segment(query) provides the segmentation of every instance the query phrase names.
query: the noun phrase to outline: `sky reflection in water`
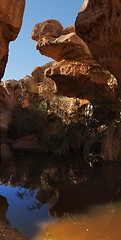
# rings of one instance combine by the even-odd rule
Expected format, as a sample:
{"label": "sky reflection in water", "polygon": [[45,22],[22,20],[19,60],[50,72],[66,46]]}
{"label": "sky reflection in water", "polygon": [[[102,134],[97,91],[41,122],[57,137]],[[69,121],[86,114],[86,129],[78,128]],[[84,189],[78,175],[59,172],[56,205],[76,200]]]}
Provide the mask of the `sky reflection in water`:
{"label": "sky reflection in water", "polygon": [[1,167],[1,182],[8,183],[9,185],[9,178],[11,186],[16,186],[21,184],[27,188],[13,187],[0,185],[0,195],[7,198],[9,206],[7,204],[6,199],[1,198],[0,212],[5,220],[5,214],[10,224],[21,231],[26,236],[31,240],[121,240],[121,168],[121,164],[99,164],[95,163],[92,168],[80,161],[67,161],[64,159],[59,162],[59,160],[56,161],[49,158],[49,160],[45,161],[45,157],[33,161],[26,157],[25,161],[21,161],[21,155],[19,159],[9,161],[7,167]]}
{"label": "sky reflection in water", "polygon": [[81,214],[66,214],[62,216],[64,217],[55,218],[49,215],[49,204],[42,204],[36,199],[36,195],[39,189],[32,190],[28,190],[24,188],[16,187],[12,187],[0,185],[0,194],[8,199],[9,206],[7,212],[7,218],[12,226],[18,229],[30,239],[33,240],[52,240],[88,240],[121,240],[121,226],[120,228],[121,220],[121,202],[113,203],[108,203],[101,205],[90,206],[88,212]]}
{"label": "sky reflection in water", "polygon": [[[37,199],[35,197],[38,190],[37,189],[33,190],[28,190],[24,188],[16,187],[12,187],[1,185],[0,186],[0,194],[5,197],[6,197],[9,204],[9,205],[6,216],[10,223],[12,227],[14,227],[18,229],[30,239],[32,239],[36,232],[42,232],[47,224],[48,223],[54,220],[56,221],[56,219],[55,219],[48,214],[48,208],[49,208],[48,204],[43,204],[41,205]],[[39,228],[38,230],[38,226],[39,224]]]}

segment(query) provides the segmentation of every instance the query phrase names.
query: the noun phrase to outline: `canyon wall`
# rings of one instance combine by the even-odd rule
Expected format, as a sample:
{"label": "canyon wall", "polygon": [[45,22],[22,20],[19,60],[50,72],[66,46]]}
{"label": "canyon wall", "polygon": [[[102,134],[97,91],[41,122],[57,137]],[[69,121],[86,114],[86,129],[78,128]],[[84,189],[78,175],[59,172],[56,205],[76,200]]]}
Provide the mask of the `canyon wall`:
{"label": "canyon wall", "polygon": [[[117,56],[119,52],[110,56],[108,49],[110,45],[111,53],[115,50],[112,42],[111,46],[109,42],[107,28],[105,28],[106,38],[101,35],[102,19],[102,13],[105,1],[93,1],[85,1],[81,11],[77,17],[76,24],[63,28],[62,24],[57,20],[52,19],[36,24],[32,32],[32,39],[36,41],[36,49],[42,54],[55,60],[42,66],[34,69],[31,76],[27,76],[19,81],[12,80],[12,81],[1,82],[0,88],[1,114],[1,131],[3,135],[2,142],[3,156],[9,149],[14,152],[24,147],[30,149],[48,150],[57,153],[63,153],[68,152],[72,149],[77,148],[84,148],[83,154],[88,157],[93,148],[100,147],[97,151],[102,155],[102,135],[106,139],[105,148],[105,153],[110,152],[104,159],[117,159],[120,155],[121,150],[120,141],[120,121],[121,104],[120,79],[114,68],[120,69],[120,61],[116,63]],[[5,16],[1,17],[1,37],[2,41],[1,54],[1,78],[7,61],[8,53],[8,43],[16,38],[21,26],[23,12],[25,1],[18,1],[18,5],[21,3],[19,19],[17,22],[18,15],[13,16],[8,25]],[[83,110],[82,106],[90,103],[93,107],[93,113],[85,117],[84,113],[80,122],[80,117]],[[65,96],[71,98],[66,101],[68,109],[61,108],[60,105],[61,100],[60,96]],[[74,130],[71,124],[75,120],[74,124],[81,124],[84,128],[84,132],[77,127],[78,131]],[[76,120],[66,116],[69,114],[76,113],[81,110]],[[64,146],[62,139],[62,147],[58,142],[58,137],[63,139],[67,137],[68,140]],[[83,19],[80,23],[81,16],[85,13],[87,8],[89,11],[89,19],[84,15]],[[77,142],[76,147],[71,138],[70,132],[74,134]],[[117,153],[112,152],[116,149],[114,142],[118,145]],[[1,4],[2,11],[8,8]],[[10,5],[10,16],[12,16],[12,5]],[[95,24],[95,10],[97,15],[96,20],[96,27]],[[117,38],[116,46],[120,49]],[[107,142],[112,144],[110,150]],[[98,26],[101,32],[95,30]],[[106,9],[109,9],[108,0]],[[54,110],[52,101],[55,101]],[[107,135],[104,133],[107,129]]]}
{"label": "canyon wall", "polygon": [[1,0],[0,3],[0,79],[2,78],[4,73],[8,58],[8,56],[9,42],[15,40],[18,35],[19,32],[21,27],[23,15],[25,4],[25,0],[18,0],[20,1],[12,0]]}
{"label": "canyon wall", "polygon": [[101,64],[104,68],[109,70],[117,79],[120,88],[119,89],[120,99],[121,97],[121,1],[119,0],[114,0],[116,1],[110,0],[85,0],[83,5],[76,19],[75,28],[76,26],[76,32],[78,36],[85,41],[94,57],[95,57],[96,61]]}

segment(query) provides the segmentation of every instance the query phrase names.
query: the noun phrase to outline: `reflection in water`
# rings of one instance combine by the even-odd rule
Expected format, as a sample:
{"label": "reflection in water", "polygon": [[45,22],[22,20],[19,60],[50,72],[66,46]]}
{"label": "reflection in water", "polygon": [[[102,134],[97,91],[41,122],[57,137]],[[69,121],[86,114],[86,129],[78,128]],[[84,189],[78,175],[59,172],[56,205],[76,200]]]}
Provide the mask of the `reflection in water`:
{"label": "reflection in water", "polygon": [[8,224],[9,222],[6,217],[6,213],[8,208],[8,203],[6,198],[2,196],[0,196],[0,220],[1,220]]}
{"label": "reflection in water", "polygon": [[[14,227],[21,231],[25,236],[29,237],[29,239],[33,239],[33,237],[38,231],[42,232],[47,224],[48,223],[54,221],[54,220],[48,213],[48,208],[49,208],[48,204],[45,204],[41,205],[36,199],[36,194],[38,190],[36,189],[32,191],[25,189],[25,188],[4,186],[5,185],[0,185],[0,193],[1,195],[6,197],[8,201],[9,205],[8,210],[6,207],[6,216],[10,223],[12,227]],[[39,225],[39,230],[38,227],[38,223]]]}
{"label": "reflection in water", "polygon": [[[4,212],[4,220],[7,216],[8,220],[12,226],[18,229],[32,240],[79,240],[121,240],[121,234],[120,226],[121,220],[121,163],[103,163],[96,162],[91,165],[84,162],[80,158],[75,159],[75,156],[71,156],[67,159],[55,158],[52,156],[39,156],[26,154],[28,155],[19,155],[7,162],[2,162],[0,169],[0,177],[1,183],[6,185],[0,185],[0,195],[7,198],[8,206],[7,204]],[[5,210],[7,212],[6,217],[5,217]]]}

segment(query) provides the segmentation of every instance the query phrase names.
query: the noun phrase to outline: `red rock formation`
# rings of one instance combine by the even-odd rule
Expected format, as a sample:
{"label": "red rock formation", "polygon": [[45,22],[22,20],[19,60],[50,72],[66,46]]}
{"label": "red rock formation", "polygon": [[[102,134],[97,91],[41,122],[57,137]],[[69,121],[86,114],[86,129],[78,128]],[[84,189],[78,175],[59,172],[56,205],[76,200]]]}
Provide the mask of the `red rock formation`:
{"label": "red rock formation", "polygon": [[[98,104],[103,105],[108,100],[113,106],[114,101],[116,104],[112,107],[117,108],[119,105],[119,99],[117,96],[117,86],[116,80],[112,81],[113,85],[110,86],[110,80],[115,78],[108,72],[101,68],[99,64],[93,59],[87,46],[83,41],[83,40],[76,35],[74,25],[62,30],[62,26],[55,20],[49,20],[42,23],[37,24],[34,28],[32,34],[32,38],[37,41],[37,48],[40,53],[52,58],[57,61],[48,69],[46,69],[46,75],[51,78],[56,82],[59,94],[65,95],[71,97],[87,98],[92,104]],[[45,27],[49,24],[49,27]]]}
{"label": "red rock formation", "polygon": [[29,93],[33,91],[36,87],[33,77],[29,76],[24,77],[26,78],[19,80],[21,81],[11,80],[10,80],[3,82],[0,83],[0,97],[1,111],[0,115],[1,119],[0,126],[1,130],[4,131],[8,129],[8,126],[11,121],[12,114],[13,110],[16,106],[20,106],[24,107],[24,105],[28,103],[29,106],[29,95],[26,93],[30,92]]}
{"label": "red rock formation", "polygon": [[12,0],[0,0],[0,80],[3,76],[4,72],[8,57],[8,52],[9,42],[15,40],[20,30],[22,22],[23,12],[24,12],[25,0],[18,0],[20,1]]}
{"label": "red rock formation", "polygon": [[[102,66],[107,69],[117,78],[118,82],[118,83],[121,87],[121,31],[121,1],[119,0],[114,0],[116,1],[110,0],[84,0],[84,4],[77,17],[75,25],[76,27],[76,32],[78,36],[86,42],[91,52],[95,58],[101,65]],[[121,95],[121,90],[120,92],[120,97]]]}
{"label": "red rock formation", "polygon": [[[74,25],[71,26],[64,29],[62,27],[60,23],[56,20],[48,20],[41,23],[37,24],[36,24],[32,32],[32,39],[37,41],[36,47],[40,52],[42,54],[52,58],[57,61],[64,59],[69,60],[67,59],[77,60],[86,59],[90,58],[90,62],[94,62],[92,58],[91,60],[91,55],[86,44],[76,35]],[[49,22],[49,28],[45,26],[47,26],[48,26],[48,22]],[[55,33],[55,28],[57,32],[58,33]],[[58,32],[57,30],[59,27]],[[44,32],[43,30],[44,27]]]}
{"label": "red rock formation", "polygon": [[10,80],[3,82],[0,83],[0,103],[1,107],[0,118],[1,119],[0,124],[1,131],[6,131],[8,128],[8,126],[11,121],[12,114],[15,107],[18,107],[27,108],[31,105],[30,100],[30,98],[31,94],[36,92],[40,93],[43,91],[46,96],[49,89],[49,95],[50,95],[56,92],[56,86],[53,80],[49,78],[48,78],[44,75],[45,69],[51,67],[49,66],[53,66],[53,62],[44,65],[40,67],[36,67],[32,72],[32,76],[26,76],[18,81],[14,80]]}

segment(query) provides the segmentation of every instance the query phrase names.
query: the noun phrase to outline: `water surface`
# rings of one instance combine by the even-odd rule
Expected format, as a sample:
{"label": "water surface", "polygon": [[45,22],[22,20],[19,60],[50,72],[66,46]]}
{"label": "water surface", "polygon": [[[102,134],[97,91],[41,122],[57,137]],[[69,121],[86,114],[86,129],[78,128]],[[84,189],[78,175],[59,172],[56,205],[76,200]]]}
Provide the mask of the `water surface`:
{"label": "water surface", "polygon": [[27,155],[25,158],[19,156],[15,159],[1,164],[0,173],[1,184],[0,187],[0,219],[14,227],[20,231],[31,240],[108,240],[121,240],[121,163],[96,163],[92,165],[85,163],[79,159],[63,159],[54,159],[53,156],[46,159],[42,156],[36,158]]}

